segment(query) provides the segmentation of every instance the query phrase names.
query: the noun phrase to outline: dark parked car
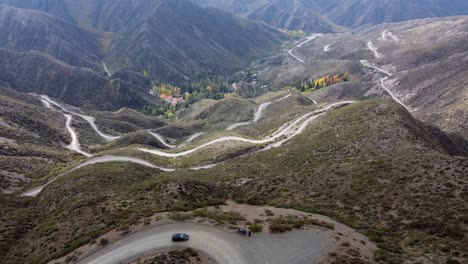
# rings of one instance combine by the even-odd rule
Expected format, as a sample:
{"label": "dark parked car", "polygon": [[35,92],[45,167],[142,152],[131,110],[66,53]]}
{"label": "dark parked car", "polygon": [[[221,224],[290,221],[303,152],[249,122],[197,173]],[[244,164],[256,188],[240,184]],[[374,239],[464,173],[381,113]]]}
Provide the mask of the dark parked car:
{"label": "dark parked car", "polygon": [[172,241],[175,242],[181,242],[188,241],[189,239],[189,235],[188,235],[184,233],[177,233],[179,234],[174,234],[172,237]]}

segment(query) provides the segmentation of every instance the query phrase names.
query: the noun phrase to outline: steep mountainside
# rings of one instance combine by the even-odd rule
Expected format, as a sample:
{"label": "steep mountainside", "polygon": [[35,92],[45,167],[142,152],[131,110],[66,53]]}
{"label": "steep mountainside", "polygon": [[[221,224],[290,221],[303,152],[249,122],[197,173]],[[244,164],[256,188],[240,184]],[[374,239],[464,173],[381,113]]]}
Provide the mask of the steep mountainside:
{"label": "steep mountainside", "polygon": [[223,9],[248,18],[254,20],[261,21],[278,28],[293,30],[303,30],[307,32],[317,32],[328,33],[343,30],[321,14],[321,8],[312,1],[308,0],[290,0],[286,1],[282,0],[259,0],[255,1],[245,0],[240,1],[236,0],[221,1],[217,0],[192,0],[203,6],[209,6]]}
{"label": "steep mountainside", "polygon": [[117,67],[124,67],[137,68],[141,70],[146,70],[158,76],[169,76],[173,79],[195,76],[202,73],[217,73],[230,72],[243,66],[248,61],[265,53],[265,49],[272,50],[280,44],[283,37],[280,33],[261,24],[253,23],[218,10],[201,8],[187,1],[178,0],[164,2],[142,23],[137,27],[129,31],[127,36],[118,40],[111,46],[108,56],[111,65],[118,65]]}
{"label": "steep mountainside", "polygon": [[20,51],[29,51],[33,50],[49,54],[54,57],[71,65],[80,66],[96,69],[100,69],[99,56],[96,51],[100,49],[96,36],[84,30],[73,24],[42,12],[31,10],[19,9],[4,5],[0,5],[0,47]]}
{"label": "steep mountainside", "polygon": [[284,28],[295,30],[301,29],[307,32],[322,32],[339,31],[344,27],[354,27],[369,24],[376,24],[393,22],[397,22],[421,18],[427,18],[468,14],[468,2],[463,0],[455,0],[448,3],[444,0],[409,0],[405,1],[395,0],[286,0],[265,0],[241,1],[229,0],[225,1],[217,0],[193,0],[194,2],[199,3],[204,6],[210,6],[224,9],[248,18],[265,22],[276,27]]}
{"label": "steep mountainside", "polygon": [[218,10],[201,8],[191,2],[185,0],[163,1],[148,1],[113,0],[91,1],[85,0],[73,1],[69,0],[61,1],[42,0],[32,1],[5,0],[1,2],[20,7],[41,10],[55,16],[60,17],[78,26],[94,31],[102,32],[91,41],[99,43],[97,47],[89,49],[103,56],[113,73],[129,69],[141,72],[145,69],[162,80],[181,81],[188,77],[193,78],[202,73],[207,74],[231,72],[244,66],[253,58],[263,55],[279,46],[285,38],[283,34],[262,24],[251,22]]}
{"label": "steep mountainside", "polygon": [[398,0],[314,0],[315,3],[322,8],[322,12],[331,20],[340,25],[352,27],[368,24],[375,24],[395,22],[424,18],[430,18],[447,16],[462,15],[468,14],[468,2],[464,0],[453,0],[449,1],[443,0],[406,0],[404,1]]}
{"label": "steep mountainside", "polygon": [[149,104],[148,93],[146,88],[134,85],[118,79],[110,80],[103,75],[88,68],[70,66],[48,55],[36,51],[24,52],[19,52],[0,48],[0,84],[11,87],[21,92],[43,94],[60,99],[67,103],[78,106],[84,106],[90,108],[105,110],[114,110],[125,106],[129,107],[138,108],[142,105]]}

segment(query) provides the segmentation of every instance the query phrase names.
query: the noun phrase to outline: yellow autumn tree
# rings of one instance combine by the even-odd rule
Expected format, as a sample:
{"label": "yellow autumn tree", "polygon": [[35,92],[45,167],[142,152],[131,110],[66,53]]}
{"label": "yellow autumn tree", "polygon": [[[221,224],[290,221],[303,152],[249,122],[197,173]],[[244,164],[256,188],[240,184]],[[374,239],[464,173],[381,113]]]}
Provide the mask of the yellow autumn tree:
{"label": "yellow autumn tree", "polygon": [[150,74],[145,70],[144,69],[143,76],[147,79],[151,78],[150,77]]}
{"label": "yellow autumn tree", "polygon": [[186,102],[190,102],[189,101],[191,97],[191,94],[188,92],[187,91],[184,95],[184,99]]}

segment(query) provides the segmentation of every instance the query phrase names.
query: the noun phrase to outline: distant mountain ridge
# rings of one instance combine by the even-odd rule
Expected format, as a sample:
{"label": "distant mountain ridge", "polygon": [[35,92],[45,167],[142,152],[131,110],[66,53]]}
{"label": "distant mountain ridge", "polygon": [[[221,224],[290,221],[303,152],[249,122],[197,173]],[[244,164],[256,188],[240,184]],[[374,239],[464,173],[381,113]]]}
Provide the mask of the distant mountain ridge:
{"label": "distant mountain ridge", "polygon": [[321,14],[321,9],[317,4],[310,0],[253,0],[228,0],[224,1],[214,0],[192,0],[203,6],[207,6],[219,8],[242,16],[254,20],[261,21],[278,28],[293,30],[303,30],[307,32],[314,32],[329,33],[343,30],[343,28],[334,23]]}
{"label": "distant mountain ridge", "polygon": [[208,6],[220,8],[251,19],[262,21],[273,26],[293,30],[303,30],[307,32],[324,32],[339,31],[343,27],[356,27],[368,24],[376,24],[398,22],[415,19],[462,15],[468,14],[468,1],[462,0],[453,0],[449,2],[444,0],[323,0],[209,0],[192,0],[203,6]]}
{"label": "distant mountain ridge", "polygon": [[399,0],[314,0],[318,5],[322,7],[322,12],[329,18],[337,24],[350,27],[355,27],[370,24],[375,25],[375,24],[399,22],[404,21],[425,18],[430,18],[461,15],[468,15],[468,1],[462,0],[407,0],[403,1]]}

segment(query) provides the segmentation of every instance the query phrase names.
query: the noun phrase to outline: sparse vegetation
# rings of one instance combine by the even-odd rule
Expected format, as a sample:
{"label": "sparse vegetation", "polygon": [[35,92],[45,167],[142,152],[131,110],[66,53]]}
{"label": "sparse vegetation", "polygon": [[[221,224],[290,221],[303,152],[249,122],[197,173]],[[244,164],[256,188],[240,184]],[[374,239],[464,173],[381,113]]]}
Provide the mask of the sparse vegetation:
{"label": "sparse vegetation", "polygon": [[219,210],[200,209],[193,212],[193,216],[196,217],[208,218],[213,220],[220,224],[225,223],[233,224],[233,225],[240,221],[245,221],[245,217],[236,212],[223,212]]}
{"label": "sparse vegetation", "polygon": [[109,242],[106,238],[102,238],[99,240],[99,244],[102,246],[104,246],[108,244]]}
{"label": "sparse vegetation", "polygon": [[315,79],[302,81],[298,81],[290,86],[293,87],[297,90],[301,92],[305,92],[310,91],[312,92],[337,83],[346,82],[351,80],[349,71],[345,71],[344,73],[334,75],[330,74],[328,74],[322,77],[315,80]]}
{"label": "sparse vegetation", "polygon": [[[18,228],[8,230],[8,244],[17,246],[4,252],[8,261],[41,259],[45,261],[59,257],[86,243],[91,243],[101,234],[120,226],[131,225],[162,211],[187,211],[223,203],[229,196],[241,203],[267,204],[327,215],[366,234],[380,246],[376,256],[381,262],[394,263],[415,256],[424,256],[429,244],[432,251],[447,258],[463,258],[462,220],[466,210],[463,187],[468,168],[466,158],[449,156],[421,124],[410,117],[397,105],[385,100],[376,100],[357,104],[334,110],[282,148],[241,157],[209,170],[164,173],[132,164],[120,163],[95,165],[78,170],[54,183],[37,200],[23,199],[2,210],[2,216],[10,225]],[[331,226],[305,219],[276,216],[271,218],[270,232],[282,232],[307,225]],[[216,210],[198,210],[196,216],[226,223],[244,221],[244,217]],[[253,179],[244,185],[225,184],[242,178]],[[74,225],[83,227],[73,232],[69,232]],[[15,248],[26,248],[28,253],[21,252]],[[40,248],[41,244],[47,244],[48,248]]]}
{"label": "sparse vegetation", "polygon": [[168,252],[162,252],[152,256],[145,257],[132,263],[133,264],[171,264],[175,263],[182,264],[190,264],[207,263],[202,261],[200,254],[195,250],[191,248],[187,248],[182,250],[172,250]]}
{"label": "sparse vegetation", "polygon": [[186,213],[174,212],[176,213],[171,213],[169,216],[169,218],[175,221],[181,221],[181,222],[189,220],[193,218],[194,217],[190,214]]}
{"label": "sparse vegetation", "polygon": [[282,233],[293,230],[291,225],[283,224],[273,223],[269,225],[269,229],[271,233]]}
{"label": "sparse vegetation", "polygon": [[249,230],[254,233],[258,233],[262,232],[263,228],[263,226],[259,224],[253,224],[249,226]]}
{"label": "sparse vegetation", "polygon": [[301,217],[290,215],[287,216],[280,216],[276,218],[271,219],[270,230],[274,233],[282,230],[284,231],[289,231],[293,229],[300,229],[306,226],[311,225],[323,227],[330,229],[335,229],[333,224],[306,217]]}
{"label": "sparse vegetation", "polygon": [[[61,262],[72,263],[91,245],[93,250],[132,232],[173,221],[190,221],[260,232],[267,228],[274,234],[310,227],[328,234],[336,233],[333,252],[324,255],[328,263],[345,264],[367,263],[355,248],[379,246],[374,257],[378,264],[434,263],[447,264],[467,264],[468,180],[467,78],[468,74],[468,17],[439,18],[468,12],[467,0],[393,1],[378,1],[365,0],[357,6],[310,1],[219,1],[228,9],[250,18],[243,19],[187,1],[65,1],[1,0],[0,66],[0,262],[7,264],[45,264],[61,257]],[[338,100],[355,100],[360,102],[323,112],[300,134],[282,144],[263,151],[266,145],[227,141],[204,144],[222,136],[265,138],[287,122]],[[161,166],[179,169],[170,172],[126,162],[90,165],[64,174],[88,157],[65,147],[77,143],[74,131],[84,151],[97,155],[111,155],[138,158]],[[164,252],[142,259],[141,263],[206,263],[204,255],[191,249]],[[312,213],[325,215],[357,230],[371,239],[330,231],[336,226],[320,219],[329,219]],[[206,144],[187,156],[170,158],[140,151],[142,147],[164,149],[169,153],[185,150]],[[69,123],[71,111],[95,117],[96,124],[102,132],[121,138],[109,142],[90,121],[78,114]],[[66,112],[28,92],[46,94],[68,105]],[[45,188],[37,197],[24,197],[22,192],[46,183]],[[180,146],[173,150],[149,133],[149,128],[166,137],[168,143]],[[221,206],[227,199],[263,207]],[[425,17],[435,18],[375,26],[371,24]],[[194,171],[188,167],[217,163],[215,168]],[[260,119],[251,120],[255,111],[269,102]],[[401,105],[389,99],[374,99],[388,96],[401,98]],[[202,136],[192,141],[186,140],[200,131]],[[226,126],[249,123],[230,131]],[[289,216],[290,208],[303,211]],[[421,2],[411,9],[406,2]],[[324,32],[306,38],[307,32]]]}

